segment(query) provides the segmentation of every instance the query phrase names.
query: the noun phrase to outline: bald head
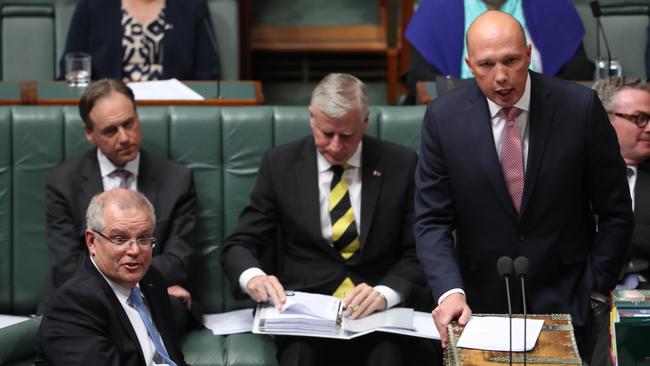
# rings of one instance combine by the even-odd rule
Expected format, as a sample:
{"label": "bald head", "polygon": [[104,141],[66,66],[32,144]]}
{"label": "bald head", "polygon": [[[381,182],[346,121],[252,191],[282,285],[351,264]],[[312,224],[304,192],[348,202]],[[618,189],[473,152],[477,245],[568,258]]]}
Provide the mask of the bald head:
{"label": "bald head", "polygon": [[507,13],[496,10],[491,10],[482,14],[473,21],[466,34],[466,38],[468,54],[479,45],[491,41],[497,41],[502,42],[511,41],[519,43],[524,47],[526,47],[525,33],[520,23],[513,17]]}
{"label": "bald head", "polygon": [[500,11],[492,10],[484,13],[474,20],[467,32],[467,42],[468,54],[465,60],[477,83],[486,97],[501,107],[512,107],[524,94],[530,60],[531,46],[526,44],[524,30],[519,22],[511,16]]}

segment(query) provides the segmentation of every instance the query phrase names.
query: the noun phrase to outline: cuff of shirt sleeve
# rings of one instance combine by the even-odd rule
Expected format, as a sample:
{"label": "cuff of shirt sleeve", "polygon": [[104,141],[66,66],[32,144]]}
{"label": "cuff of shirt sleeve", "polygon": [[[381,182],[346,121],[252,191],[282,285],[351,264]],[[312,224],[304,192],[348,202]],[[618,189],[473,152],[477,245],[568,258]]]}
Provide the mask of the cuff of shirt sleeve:
{"label": "cuff of shirt sleeve", "polygon": [[450,295],[456,293],[460,293],[464,295],[465,295],[465,293],[463,289],[459,288],[456,288],[449,290],[441,295],[438,300],[438,305],[440,305],[444,299],[448,297]]}
{"label": "cuff of shirt sleeve", "polygon": [[265,276],[266,274],[264,271],[259,268],[255,267],[252,267],[242,272],[239,278],[239,284],[240,288],[243,293],[248,293],[246,287],[247,284],[252,278],[260,275]]}
{"label": "cuff of shirt sleeve", "polygon": [[402,302],[402,296],[394,290],[389,287],[383,285],[379,285],[374,287],[374,289],[385,297],[387,305],[387,309],[391,308]]}

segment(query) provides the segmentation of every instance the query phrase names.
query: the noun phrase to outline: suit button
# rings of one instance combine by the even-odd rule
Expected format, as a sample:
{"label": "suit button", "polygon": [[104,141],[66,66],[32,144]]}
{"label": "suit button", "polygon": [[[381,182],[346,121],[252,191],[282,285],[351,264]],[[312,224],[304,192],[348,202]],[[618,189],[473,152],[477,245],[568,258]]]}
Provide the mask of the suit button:
{"label": "suit button", "polygon": [[522,241],[524,241],[524,235],[522,234],[519,235],[519,240]]}

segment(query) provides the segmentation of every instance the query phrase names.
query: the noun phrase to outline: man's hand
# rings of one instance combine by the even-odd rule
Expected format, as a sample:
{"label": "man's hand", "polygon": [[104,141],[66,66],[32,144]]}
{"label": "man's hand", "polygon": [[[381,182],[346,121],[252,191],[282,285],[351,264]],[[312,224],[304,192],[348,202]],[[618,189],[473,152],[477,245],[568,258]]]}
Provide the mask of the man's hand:
{"label": "man's hand", "polygon": [[379,292],[374,289],[374,287],[370,286],[365,283],[361,283],[355,287],[352,291],[345,296],[344,303],[346,306],[345,315],[352,319],[362,318],[377,311],[385,310],[387,306],[386,298]]}
{"label": "man's hand", "polygon": [[246,290],[249,296],[255,301],[259,303],[266,302],[270,298],[277,309],[281,309],[286,300],[284,289],[277,278],[271,275],[260,275],[252,278],[246,285]]}
{"label": "man's hand", "polygon": [[190,309],[192,301],[190,292],[186,290],[186,289],[179,285],[172,285],[174,286],[169,286],[167,289],[168,294],[173,297],[178,299],[184,304],[187,309]]}
{"label": "man's hand", "polygon": [[458,319],[458,323],[461,325],[465,325],[470,319],[472,312],[466,302],[465,296],[460,293],[453,293],[445,298],[442,303],[437,306],[432,312],[433,319],[441,338],[442,347],[446,348],[448,340],[447,327],[453,320]]}

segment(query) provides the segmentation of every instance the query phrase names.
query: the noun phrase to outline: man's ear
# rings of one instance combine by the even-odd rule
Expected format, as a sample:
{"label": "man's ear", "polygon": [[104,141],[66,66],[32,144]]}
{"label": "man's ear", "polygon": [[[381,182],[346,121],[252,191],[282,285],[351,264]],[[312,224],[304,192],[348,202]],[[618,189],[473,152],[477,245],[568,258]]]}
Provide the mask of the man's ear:
{"label": "man's ear", "polygon": [[94,140],[94,136],[91,129],[84,123],[83,122],[82,126],[85,138],[86,138],[91,144],[96,145],[96,144]]}
{"label": "man's ear", "polygon": [[86,229],[84,233],[85,240],[88,251],[91,256],[95,256],[96,244],[96,240],[95,242],[96,237],[95,233],[90,229]]}

